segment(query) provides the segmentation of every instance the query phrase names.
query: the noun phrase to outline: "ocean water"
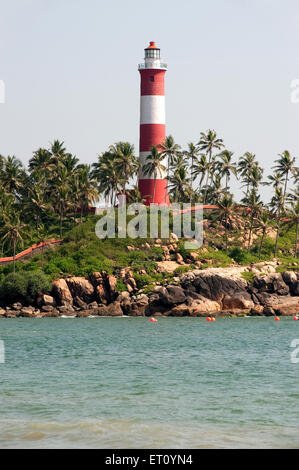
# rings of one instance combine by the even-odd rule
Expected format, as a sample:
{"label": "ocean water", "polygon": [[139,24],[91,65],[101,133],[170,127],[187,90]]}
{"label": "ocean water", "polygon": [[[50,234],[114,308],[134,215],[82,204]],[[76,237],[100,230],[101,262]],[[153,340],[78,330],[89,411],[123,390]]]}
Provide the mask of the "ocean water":
{"label": "ocean water", "polygon": [[158,323],[151,323],[148,318],[108,318],[54,319],[14,319],[0,320],[0,338],[5,344],[5,363],[0,365],[0,448],[276,448],[299,448],[299,363],[291,363],[291,341],[299,337],[299,322],[283,317],[279,323],[272,318],[236,318],[218,319],[214,324],[198,318],[160,318]]}

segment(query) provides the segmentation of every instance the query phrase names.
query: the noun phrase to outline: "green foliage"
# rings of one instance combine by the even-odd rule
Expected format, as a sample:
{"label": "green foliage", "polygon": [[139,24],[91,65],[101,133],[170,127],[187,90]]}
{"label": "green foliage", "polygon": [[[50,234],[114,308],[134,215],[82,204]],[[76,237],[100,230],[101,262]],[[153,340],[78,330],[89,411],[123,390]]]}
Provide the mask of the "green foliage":
{"label": "green foliage", "polygon": [[25,301],[29,303],[34,303],[38,295],[38,294],[48,292],[50,289],[50,282],[48,277],[41,271],[31,271],[29,272],[20,272],[8,274],[2,281],[0,287],[0,300],[7,303],[12,303],[18,301]]}
{"label": "green foliage", "polygon": [[194,267],[193,265],[183,265],[178,267],[174,270],[174,274],[180,275],[185,273],[195,268]]}
{"label": "green foliage", "polygon": [[241,273],[242,278],[246,280],[248,283],[252,284],[254,280],[255,276],[254,273],[250,272],[245,272],[245,271]]}
{"label": "green foliage", "polygon": [[127,291],[127,287],[122,279],[118,279],[116,285],[116,289],[115,287],[116,292],[122,292]]}

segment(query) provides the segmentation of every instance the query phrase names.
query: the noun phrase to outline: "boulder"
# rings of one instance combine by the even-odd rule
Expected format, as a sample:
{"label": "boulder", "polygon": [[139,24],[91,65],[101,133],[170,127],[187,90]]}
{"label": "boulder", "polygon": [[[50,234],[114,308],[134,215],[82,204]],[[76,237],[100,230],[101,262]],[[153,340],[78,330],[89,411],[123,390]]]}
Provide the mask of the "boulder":
{"label": "boulder", "polygon": [[291,271],[285,271],[282,275],[284,282],[288,284],[292,284],[297,282],[297,276],[295,272]]}
{"label": "boulder", "polygon": [[256,277],[254,281],[253,286],[257,288],[259,292],[274,293],[280,295],[289,295],[289,287],[285,282],[281,273],[274,273],[264,276]]}
{"label": "boulder", "polygon": [[5,316],[6,312],[5,310],[0,307],[0,317],[1,317]]}
{"label": "boulder", "polygon": [[67,283],[65,279],[58,279],[53,282],[52,287],[53,292],[54,296],[57,300],[60,305],[72,305],[73,303],[73,298]]}
{"label": "boulder", "polygon": [[22,305],[20,302],[16,302],[18,303],[14,303],[12,306],[13,310],[21,310],[23,306]]}
{"label": "boulder", "polygon": [[56,307],[56,303],[55,298],[49,295],[44,295],[46,294],[42,295],[40,299],[41,301],[41,305]]}
{"label": "boulder", "polygon": [[143,294],[136,296],[122,304],[122,307],[125,314],[131,316],[145,316],[147,309],[149,301],[148,296],[144,294]]}
{"label": "boulder", "polygon": [[225,296],[222,301],[222,308],[225,310],[232,310],[237,309],[250,310],[254,307],[254,303],[251,299],[250,295],[248,293],[244,293],[244,295],[237,294],[232,296]]}
{"label": "boulder", "polygon": [[66,280],[66,281],[70,291],[73,298],[78,297],[85,302],[89,303],[93,300],[94,296],[94,288],[91,282],[85,278],[83,277],[71,277]]}
{"label": "boulder", "polygon": [[116,301],[107,306],[103,305],[98,307],[98,309],[97,311],[99,316],[123,316],[123,310],[122,310],[120,302]]}
{"label": "boulder", "polygon": [[170,285],[166,287],[159,286],[157,287],[152,291],[159,295],[160,302],[165,306],[170,306],[180,304],[185,302],[186,301],[186,297],[184,291],[182,287],[173,285]]}
{"label": "boulder", "polygon": [[291,290],[291,294],[294,296],[299,296],[299,281],[298,281],[296,282],[295,282],[291,285],[290,290]]}
{"label": "boulder", "polygon": [[26,317],[33,317],[34,315],[34,311],[36,310],[32,307],[24,307],[20,310],[21,316]]}

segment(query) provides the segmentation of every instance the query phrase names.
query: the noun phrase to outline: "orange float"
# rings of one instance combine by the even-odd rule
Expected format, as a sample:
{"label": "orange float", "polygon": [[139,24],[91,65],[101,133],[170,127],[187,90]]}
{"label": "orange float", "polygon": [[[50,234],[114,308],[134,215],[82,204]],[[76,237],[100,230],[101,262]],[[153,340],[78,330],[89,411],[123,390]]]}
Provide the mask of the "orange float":
{"label": "orange float", "polygon": [[279,317],[275,317],[275,321],[280,321],[280,318]]}
{"label": "orange float", "polygon": [[157,322],[158,320],[156,318],[152,317],[150,319],[151,322]]}

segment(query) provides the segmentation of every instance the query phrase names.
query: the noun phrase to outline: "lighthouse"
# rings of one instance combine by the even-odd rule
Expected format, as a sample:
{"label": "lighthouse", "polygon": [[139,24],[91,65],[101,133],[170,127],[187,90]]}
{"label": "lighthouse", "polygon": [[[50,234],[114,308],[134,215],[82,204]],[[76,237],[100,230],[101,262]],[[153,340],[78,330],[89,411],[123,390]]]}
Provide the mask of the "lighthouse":
{"label": "lighthouse", "polygon": [[167,161],[161,162],[166,169],[160,175],[159,171],[155,179],[155,173],[149,174],[144,173],[143,166],[148,162],[147,158],[151,153],[152,146],[159,146],[164,140],[166,136],[165,115],[165,74],[168,66],[160,61],[160,49],[156,46],[155,42],[150,42],[150,46],[145,49],[145,54],[144,63],[139,64],[138,68],[141,78],[140,120],[140,139],[139,156],[140,166],[138,182],[139,191],[146,200],[146,204],[154,203],[160,205],[170,204],[167,192]]}

